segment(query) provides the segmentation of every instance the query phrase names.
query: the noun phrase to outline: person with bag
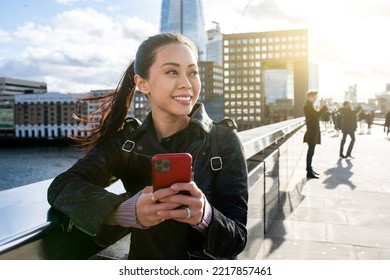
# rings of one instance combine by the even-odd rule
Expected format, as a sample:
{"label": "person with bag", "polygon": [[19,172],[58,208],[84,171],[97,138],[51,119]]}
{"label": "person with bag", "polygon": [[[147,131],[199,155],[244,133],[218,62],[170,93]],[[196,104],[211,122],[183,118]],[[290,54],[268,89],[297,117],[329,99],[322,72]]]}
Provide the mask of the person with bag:
{"label": "person with bag", "polygon": [[[92,124],[89,136],[76,138],[82,148],[86,148],[87,154],[68,170],[55,178],[48,190],[48,200],[53,208],[68,216],[74,226],[93,237],[99,244],[106,246],[116,241],[116,232],[122,230],[131,232],[129,259],[234,259],[244,250],[247,240],[248,187],[246,159],[233,121],[228,119],[217,123],[212,121],[206,112],[203,104],[197,103],[201,85],[198,73],[197,58],[197,49],[190,40],[179,34],[163,33],[148,38],[139,46],[134,60],[126,70],[116,90],[106,96],[88,99],[102,101],[102,106],[87,120]],[[166,188],[153,192],[151,176],[151,159],[156,154],[186,152],[193,156],[193,181],[189,183],[178,183]],[[150,103],[151,111],[142,124],[134,119],[125,119],[131,105],[136,89],[145,95]],[[109,192],[104,189],[116,180],[121,180],[126,190],[126,198]],[[99,122],[94,124],[98,116]]]}

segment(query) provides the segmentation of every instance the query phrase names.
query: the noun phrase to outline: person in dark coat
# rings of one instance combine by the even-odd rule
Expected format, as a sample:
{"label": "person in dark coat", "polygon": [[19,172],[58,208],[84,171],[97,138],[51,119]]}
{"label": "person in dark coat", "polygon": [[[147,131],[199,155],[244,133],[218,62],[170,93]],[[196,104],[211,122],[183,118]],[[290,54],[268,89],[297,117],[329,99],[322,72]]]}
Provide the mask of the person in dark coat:
{"label": "person in dark coat", "polygon": [[371,134],[371,129],[373,124],[374,118],[373,120],[373,116],[371,112],[368,112],[366,115],[366,120],[368,128],[368,130],[367,134]]}
{"label": "person in dark coat", "polygon": [[314,107],[314,103],[316,102],[318,94],[316,91],[309,91],[307,94],[307,100],[303,108],[306,120],[306,124],[307,130],[304,137],[304,142],[308,143],[308,150],[306,160],[307,178],[318,178],[318,173],[314,172],[312,166],[312,159],[314,155],[316,145],[321,144],[320,123],[319,125],[320,118],[322,114],[328,111],[327,106],[323,106],[319,112]]}
{"label": "person in dark coat", "polygon": [[[69,231],[75,228],[89,235],[100,245],[106,246],[115,242],[119,232],[131,233],[129,259],[143,260],[148,259],[235,259],[244,249],[247,243],[248,179],[245,155],[233,120],[226,120],[216,124],[207,114],[203,104],[197,103],[201,84],[198,72],[197,59],[198,51],[191,41],[180,34],[162,33],[148,38],[139,46],[134,60],[126,70],[117,89],[107,95],[91,100],[100,100],[102,105],[87,119],[91,125],[96,124],[95,117],[100,115],[98,125],[89,131],[89,136],[74,139],[87,150],[87,155],[74,164],[70,169],[56,177],[48,189],[48,202],[56,210],[70,218]],[[178,182],[161,190],[152,190],[152,157],[159,153],[190,153],[193,158],[193,182]],[[147,97],[152,110],[141,125],[134,119],[126,119],[136,88]],[[105,190],[114,180],[121,180],[126,191],[126,196],[117,195]]]}
{"label": "person in dark coat", "polygon": [[386,134],[387,132],[387,137],[389,137],[390,129],[390,110],[386,115],[384,127]]}
{"label": "person in dark coat", "polygon": [[[340,157],[341,159],[348,158],[353,158],[351,154],[354,146],[355,140],[355,132],[357,128],[357,116],[361,110],[360,106],[359,108],[358,106],[357,110],[353,110],[352,111],[350,102],[346,101],[345,103],[344,101],[343,107],[341,110],[341,130],[343,134],[343,135],[340,146]],[[346,142],[346,139],[348,135],[350,136],[351,140],[346,155],[344,155],[344,146]]]}

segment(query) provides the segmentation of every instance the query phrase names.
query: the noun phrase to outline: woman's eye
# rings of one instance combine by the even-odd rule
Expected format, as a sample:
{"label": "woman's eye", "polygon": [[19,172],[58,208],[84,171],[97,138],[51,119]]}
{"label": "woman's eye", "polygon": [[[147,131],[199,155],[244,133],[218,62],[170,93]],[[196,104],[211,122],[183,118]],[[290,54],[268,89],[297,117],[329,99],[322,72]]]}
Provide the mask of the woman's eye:
{"label": "woman's eye", "polygon": [[176,75],[179,73],[175,70],[171,70],[166,73],[169,75]]}
{"label": "woman's eye", "polygon": [[192,71],[190,75],[193,76],[195,76],[199,74],[199,72],[197,71]]}

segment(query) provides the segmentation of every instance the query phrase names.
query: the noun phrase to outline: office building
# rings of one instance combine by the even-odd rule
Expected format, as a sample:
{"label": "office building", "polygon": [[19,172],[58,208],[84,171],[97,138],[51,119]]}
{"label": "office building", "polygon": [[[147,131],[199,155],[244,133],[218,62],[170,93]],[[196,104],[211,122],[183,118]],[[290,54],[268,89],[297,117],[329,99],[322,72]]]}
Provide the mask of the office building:
{"label": "office building", "polygon": [[386,91],[376,94],[376,101],[378,105],[379,110],[381,110],[384,116],[389,112],[390,112],[390,83],[387,83],[386,86]]}
{"label": "office building", "polygon": [[10,78],[4,77],[0,77],[0,95],[10,97],[10,99],[13,99],[13,96],[28,93],[43,93],[47,92],[47,84],[43,82],[39,82],[19,79]]}
{"label": "office building", "polygon": [[216,22],[212,22],[216,25],[215,28],[207,31],[208,40],[207,45],[207,61],[213,61],[218,63],[222,65],[223,61],[223,34],[221,33],[220,24]]}
{"label": "office building", "polygon": [[162,3],[160,25],[161,32],[175,32],[180,33],[191,39],[197,47],[199,52],[199,60],[206,60],[206,49],[207,37],[205,27],[202,0],[163,0]]}
{"label": "office building", "polygon": [[308,57],[307,30],[304,29],[300,30],[292,30],[264,32],[233,34],[223,34],[223,58],[224,80],[224,115],[233,119],[237,122],[240,130],[244,130],[256,127],[270,122],[266,103],[264,74],[266,70],[277,69],[286,69],[293,72],[293,84],[294,92],[292,100],[293,108],[292,112],[294,117],[303,116],[302,107],[305,101],[305,96],[308,89]]}
{"label": "office building", "polygon": [[201,61],[198,65],[199,69],[199,73],[201,82],[201,92],[199,98],[199,102],[205,103],[204,104],[207,112],[212,119],[217,121],[223,119],[224,115],[223,88],[223,70],[221,65],[213,61]]}
{"label": "office building", "polygon": [[88,114],[88,102],[78,102],[79,95],[73,94],[46,93],[44,94],[24,94],[15,96],[15,136],[18,138],[44,138],[49,139],[60,138],[64,138],[70,135],[85,136],[86,132],[82,135],[78,128],[84,129],[88,127],[83,124],[78,124],[72,115],[84,116]]}
{"label": "office building", "polygon": [[353,103],[356,103],[357,101],[357,86],[356,84],[348,87],[348,88],[345,92],[344,101],[349,101]]}
{"label": "office building", "polygon": [[294,96],[294,76],[293,69],[289,68],[290,69],[274,69],[264,70],[264,92],[265,98],[264,98],[266,105],[274,104],[278,100],[286,100],[288,99],[293,100]]}
{"label": "office building", "polygon": [[293,118],[293,112],[294,108],[292,99],[277,99],[276,101],[271,104],[270,103],[267,107],[269,123],[275,123],[287,120]]}
{"label": "office building", "polygon": [[10,137],[14,135],[14,96],[23,94],[28,93],[43,93],[47,91],[47,84],[42,82],[38,82],[26,80],[16,79],[4,77],[0,77],[0,136],[6,136]]}
{"label": "office building", "polygon": [[131,110],[130,115],[133,116],[139,120],[142,121],[144,120],[150,111],[150,107],[149,102],[147,98],[142,92],[138,91],[136,91],[133,101]]}

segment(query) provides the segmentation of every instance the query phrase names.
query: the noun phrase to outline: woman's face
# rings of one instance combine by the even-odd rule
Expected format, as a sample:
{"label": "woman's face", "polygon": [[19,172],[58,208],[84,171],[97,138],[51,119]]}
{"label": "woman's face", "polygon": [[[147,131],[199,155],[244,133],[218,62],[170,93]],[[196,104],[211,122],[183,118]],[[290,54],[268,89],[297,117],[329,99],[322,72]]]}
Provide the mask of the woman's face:
{"label": "woman's face", "polygon": [[162,113],[174,116],[185,116],[189,115],[199,96],[201,86],[198,72],[197,59],[193,51],[187,45],[181,44],[169,44],[159,48],[156,53],[156,58],[154,63],[149,70],[149,79],[137,83],[138,88],[145,94],[147,94],[151,107],[154,116],[159,115]]}

